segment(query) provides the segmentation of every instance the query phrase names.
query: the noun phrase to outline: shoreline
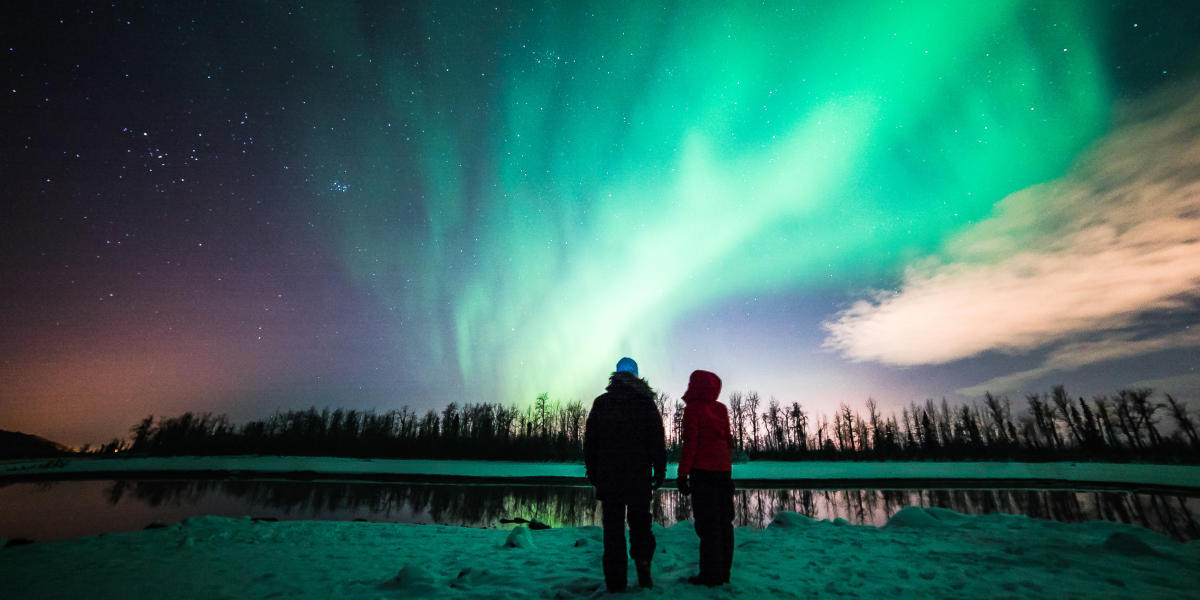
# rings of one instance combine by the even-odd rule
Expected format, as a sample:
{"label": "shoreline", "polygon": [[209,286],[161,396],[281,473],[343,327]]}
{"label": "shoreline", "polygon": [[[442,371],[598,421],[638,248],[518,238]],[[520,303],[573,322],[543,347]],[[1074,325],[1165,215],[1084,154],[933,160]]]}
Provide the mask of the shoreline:
{"label": "shoreline", "polygon": [[[587,486],[583,464],[464,460],[384,459],[244,455],[240,456],[84,458],[21,460],[0,462],[0,484],[65,480],[110,479],[245,479],[330,480],[387,483],[498,484]],[[1200,494],[1200,466],[1125,463],[906,462],[759,461],[734,465],[733,476],[739,488],[844,489],[968,489],[972,488],[1011,489],[1069,489],[1146,491],[1192,495]],[[667,473],[673,473],[678,466],[669,464]]]}

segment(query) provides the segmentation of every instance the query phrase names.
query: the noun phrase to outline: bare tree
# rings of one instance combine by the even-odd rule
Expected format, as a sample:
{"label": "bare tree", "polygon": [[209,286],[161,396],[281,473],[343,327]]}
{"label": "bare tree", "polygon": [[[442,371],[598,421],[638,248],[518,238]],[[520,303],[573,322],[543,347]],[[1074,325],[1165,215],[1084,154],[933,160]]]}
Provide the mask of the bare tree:
{"label": "bare tree", "polygon": [[665,393],[660,391],[656,393],[655,400],[655,405],[661,417],[666,414],[668,403],[669,405],[670,397]]}
{"label": "bare tree", "polygon": [[855,416],[850,406],[846,402],[839,403],[838,411],[840,415],[843,432],[839,435],[839,439],[842,440],[842,449],[854,452],[856,448],[855,427]]}
{"label": "bare tree", "polygon": [[986,408],[991,419],[991,423],[989,429],[993,430],[995,436],[1003,445],[1007,445],[1011,441],[1006,431],[1006,424],[1011,420],[1010,403],[1008,397],[998,398],[986,391],[984,397]]}
{"label": "bare tree", "polygon": [[1127,396],[1139,423],[1139,427],[1145,427],[1151,446],[1157,447],[1161,445],[1161,436],[1155,426],[1156,420],[1155,413],[1166,406],[1165,404],[1152,402],[1148,399],[1153,395],[1153,390],[1149,388],[1140,388],[1131,390],[1122,390],[1117,393],[1123,397]]}
{"label": "bare tree", "polygon": [[565,430],[571,443],[574,444],[581,443],[582,438],[581,433],[588,412],[579,400],[568,403],[563,410]]}
{"label": "bare tree", "polygon": [[1107,438],[1107,444],[1112,447],[1120,449],[1122,445],[1115,431],[1110,414],[1110,406],[1108,396],[1093,396],[1093,402],[1096,406],[1097,419],[1099,420],[1101,429]]}
{"label": "bare tree", "polygon": [[1187,404],[1184,402],[1178,402],[1169,394],[1165,395],[1171,409],[1171,413],[1181,433],[1186,436],[1193,448],[1200,448],[1200,443],[1194,423],[1188,412]]}
{"label": "bare tree", "polygon": [[769,401],[767,407],[767,413],[764,421],[767,425],[768,431],[767,433],[773,450],[778,451],[783,450],[784,442],[785,428],[781,421],[782,413],[778,402],[773,395]]}
{"label": "bare tree", "polygon": [[856,411],[853,416],[854,420],[854,431],[857,442],[857,453],[865,452],[871,449],[870,445],[869,428],[866,422],[860,416]]}
{"label": "bare tree", "polygon": [[1027,399],[1033,419],[1038,431],[1045,440],[1048,446],[1056,449],[1062,447],[1062,442],[1057,430],[1053,412],[1038,394],[1028,394]]}
{"label": "bare tree", "polygon": [[1070,399],[1065,391],[1065,387],[1061,385],[1057,385],[1052,388],[1051,398],[1058,410],[1058,414],[1066,425],[1069,432],[1074,439],[1077,446],[1083,446],[1083,437],[1077,413],[1073,419],[1069,409],[1073,408],[1070,402]]}
{"label": "bare tree", "polygon": [[870,437],[872,450],[877,451],[881,450],[881,418],[878,412],[876,401],[869,396],[866,403],[869,426],[870,426]]}
{"label": "bare tree", "polygon": [[1144,449],[1145,445],[1141,439],[1140,426],[1134,412],[1131,402],[1131,398],[1127,390],[1121,390],[1115,400],[1116,404],[1115,411],[1118,426],[1128,442],[1134,447],[1140,449]]}
{"label": "bare tree", "polygon": [[795,435],[796,445],[801,452],[807,450],[807,442],[806,438],[807,434],[808,418],[807,414],[803,411],[799,403],[793,402],[790,410],[791,422]]}
{"label": "bare tree", "polygon": [[755,391],[751,391],[746,394],[745,401],[747,416],[750,420],[752,435],[751,445],[756,452],[759,447],[759,418],[758,409],[760,402],[760,395]]}
{"label": "bare tree", "polygon": [[745,449],[744,441],[745,431],[745,416],[746,409],[743,399],[743,394],[739,391],[734,391],[729,393],[728,397],[732,423],[733,433],[735,437],[735,444],[738,449],[744,451]]}

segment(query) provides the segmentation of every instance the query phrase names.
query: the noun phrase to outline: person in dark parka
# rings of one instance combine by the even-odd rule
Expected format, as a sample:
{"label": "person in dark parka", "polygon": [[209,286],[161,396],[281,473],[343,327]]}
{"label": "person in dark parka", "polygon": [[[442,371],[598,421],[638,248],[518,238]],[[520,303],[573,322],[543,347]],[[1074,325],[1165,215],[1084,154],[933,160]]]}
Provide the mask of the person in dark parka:
{"label": "person in dark parka", "polygon": [[611,374],[606,392],[595,399],[586,423],[584,445],[586,473],[601,503],[604,546],[602,563],[607,591],[616,593],[625,590],[628,562],[624,529],[626,520],[629,526],[629,554],[634,560],[640,587],[653,587],[650,566],[656,544],[651,528],[650,501],[654,490],[661,486],[665,478],[666,458],[662,420],[654,401],[654,393],[645,380],[639,378],[636,363],[627,356],[618,362],[616,371]]}
{"label": "person in dark parka", "polygon": [[731,476],[733,439],[731,433],[728,412],[725,406],[717,401],[721,388],[721,380],[713,373],[697,369],[691,374],[687,390],[684,395],[683,438],[677,478],[679,492],[692,495],[695,530],[700,539],[699,573],[687,579],[690,583],[715,587],[729,582],[734,545],[732,520],[734,516],[733,496],[734,488]]}

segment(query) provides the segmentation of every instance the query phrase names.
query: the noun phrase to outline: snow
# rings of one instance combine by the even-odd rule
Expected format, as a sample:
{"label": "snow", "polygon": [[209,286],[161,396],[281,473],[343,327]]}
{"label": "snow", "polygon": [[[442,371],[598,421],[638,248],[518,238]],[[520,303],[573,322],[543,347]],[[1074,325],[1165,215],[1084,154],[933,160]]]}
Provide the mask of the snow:
{"label": "snow", "polygon": [[[412,479],[438,478],[449,479],[485,478],[492,481],[515,480],[570,482],[584,483],[584,469],[580,463],[385,459],[364,459],[328,457],[221,456],[217,457],[152,457],[8,461],[0,464],[0,479],[49,478],[75,478],[87,476],[181,472],[224,475],[267,474],[312,477],[379,479],[407,478]],[[1200,466],[1115,463],[906,462],[790,462],[757,461],[734,465],[733,478],[738,481],[778,482],[879,481],[946,481],[979,479],[1053,483],[1106,484],[1200,489]],[[668,474],[675,474],[675,465],[669,465]]]}
{"label": "snow", "polygon": [[[87,537],[0,549],[0,598],[252,598],[275,597],[328,598],[583,598],[603,596],[601,530],[595,526],[532,531],[523,526],[503,530],[383,523],[299,521],[270,522],[198,516],[165,528]],[[738,528],[732,583],[717,590],[692,586],[682,580],[696,570],[698,541],[689,522],[654,529],[659,542],[653,565],[656,587],[649,591],[631,587],[640,597],[699,598],[874,598],[986,597],[991,598],[1196,598],[1193,586],[1200,563],[1200,542],[1179,543],[1144,529],[1108,522],[1068,524],[1008,515],[964,516],[946,509],[903,508],[883,527],[846,525],[845,521],[819,521],[783,511],[767,529]]]}

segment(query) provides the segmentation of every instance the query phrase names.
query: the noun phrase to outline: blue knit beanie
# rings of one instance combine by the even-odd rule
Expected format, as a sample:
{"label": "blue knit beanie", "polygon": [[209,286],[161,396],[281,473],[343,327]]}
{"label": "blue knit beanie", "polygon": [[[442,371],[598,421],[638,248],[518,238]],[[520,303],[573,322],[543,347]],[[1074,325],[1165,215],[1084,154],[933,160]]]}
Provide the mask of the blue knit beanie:
{"label": "blue knit beanie", "polygon": [[616,372],[628,372],[637,378],[638,374],[638,367],[636,362],[632,358],[624,357],[619,360],[616,366]]}

